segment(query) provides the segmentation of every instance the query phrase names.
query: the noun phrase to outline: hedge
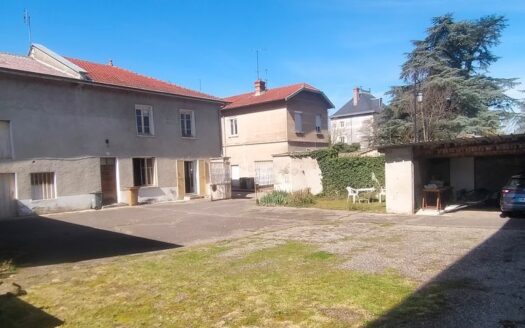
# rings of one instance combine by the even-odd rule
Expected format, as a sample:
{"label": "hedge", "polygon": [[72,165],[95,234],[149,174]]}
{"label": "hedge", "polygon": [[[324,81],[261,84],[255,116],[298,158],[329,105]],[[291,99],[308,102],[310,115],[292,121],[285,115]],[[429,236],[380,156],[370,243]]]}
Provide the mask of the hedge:
{"label": "hedge", "polygon": [[354,188],[379,187],[372,179],[372,173],[374,173],[380,184],[384,187],[385,175],[385,160],[383,155],[379,157],[330,157],[318,158],[318,162],[322,175],[323,194],[330,196],[341,196],[347,194],[346,187],[350,186]]}

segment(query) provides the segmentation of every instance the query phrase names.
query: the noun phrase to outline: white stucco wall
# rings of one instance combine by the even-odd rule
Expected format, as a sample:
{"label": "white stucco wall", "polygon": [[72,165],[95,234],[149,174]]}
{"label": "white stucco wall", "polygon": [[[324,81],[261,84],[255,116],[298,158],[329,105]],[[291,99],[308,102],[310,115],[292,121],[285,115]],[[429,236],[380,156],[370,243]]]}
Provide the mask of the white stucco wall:
{"label": "white stucco wall", "polygon": [[[361,115],[349,117],[332,118],[330,127],[331,137],[334,142],[339,142],[340,137],[344,136],[346,143],[350,144],[355,143],[359,143],[362,149],[367,149],[369,146],[369,139],[372,135],[373,115]],[[342,121],[343,126],[340,125]]]}
{"label": "white stucco wall", "polygon": [[315,195],[322,192],[322,175],[317,160],[308,157],[304,158],[295,158],[288,156],[275,156],[273,161],[274,167],[274,189],[290,192],[306,189],[310,189],[311,193]]}
{"label": "white stucco wall", "polygon": [[388,213],[405,214],[413,214],[415,205],[414,182],[414,166],[412,149],[408,147],[402,148],[388,149],[385,153],[385,176],[386,198],[386,209]]}

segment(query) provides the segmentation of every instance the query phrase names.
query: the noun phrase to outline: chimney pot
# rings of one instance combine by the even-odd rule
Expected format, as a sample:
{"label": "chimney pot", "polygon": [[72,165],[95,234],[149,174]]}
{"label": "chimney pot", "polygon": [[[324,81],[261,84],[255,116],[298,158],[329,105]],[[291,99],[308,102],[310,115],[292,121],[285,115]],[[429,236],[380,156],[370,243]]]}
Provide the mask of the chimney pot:
{"label": "chimney pot", "polygon": [[109,66],[113,66],[113,62],[111,58],[108,63]]}
{"label": "chimney pot", "polygon": [[266,90],[266,82],[262,80],[256,80],[254,84],[255,84],[255,95],[257,96],[265,92]]}
{"label": "chimney pot", "polygon": [[354,87],[353,94],[353,105],[356,106],[358,105],[360,94],[360,89],[361,88],[357,87],[355,89]]}

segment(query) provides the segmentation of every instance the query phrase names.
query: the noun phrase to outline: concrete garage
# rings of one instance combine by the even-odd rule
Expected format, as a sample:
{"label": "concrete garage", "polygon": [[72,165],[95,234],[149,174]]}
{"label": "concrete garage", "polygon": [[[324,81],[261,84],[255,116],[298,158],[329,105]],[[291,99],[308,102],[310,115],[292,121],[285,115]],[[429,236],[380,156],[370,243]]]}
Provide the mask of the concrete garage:
{"label": "concrete garage", "polygon": [[385,171],[386,199],[387,213],[412,214],[422,208],[423,192],[424,186],[440,181],[448,192],[443,196],[448,204],[463,205],[467,204],[482,203],[486,206],[492,206],[496,211],[500,191],[512,175],[519,174],[525,172],[525,134],[467,138],[444,142],[431,142],[383,146],[378,150],[385,154]]}

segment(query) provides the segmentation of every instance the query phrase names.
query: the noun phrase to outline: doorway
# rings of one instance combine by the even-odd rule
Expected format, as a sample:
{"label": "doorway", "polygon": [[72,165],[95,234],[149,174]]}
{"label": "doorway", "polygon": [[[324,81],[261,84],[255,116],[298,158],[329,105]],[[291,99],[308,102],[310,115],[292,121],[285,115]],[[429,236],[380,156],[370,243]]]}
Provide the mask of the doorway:
{"label": "doorway", "polygon": [[116,158],[101,158],[100,161],[101,182],[102,200],[102,205],[108,205],[117,203],[117,192],[116,169]]}
{"label": "doorway", "polygon": [[190,194],[195,193],[195,166],[193,161],[184,161],[185,186],[185,192],[186,194]]}
{"label": "doorway", "polygon": [[15,173],[0,173],[0,218],[4,218],[13,217],[17,215],[17,211],[15,197]]}

